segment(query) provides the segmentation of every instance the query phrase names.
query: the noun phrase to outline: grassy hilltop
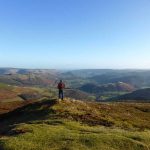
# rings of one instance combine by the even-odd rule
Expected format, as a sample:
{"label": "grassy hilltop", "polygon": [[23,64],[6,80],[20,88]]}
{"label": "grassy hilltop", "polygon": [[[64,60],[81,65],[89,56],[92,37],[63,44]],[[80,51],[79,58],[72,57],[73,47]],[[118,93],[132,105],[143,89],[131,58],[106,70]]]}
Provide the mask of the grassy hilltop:
{"label": "grassy hilltop", "polygon": [[150,149],[150,104],[130,103],[105,103],[85,102],[74,100],[69,99],[65,99],[65,101],[59,101],[55,99],[46,99],[37,102],[33,102],[6,114],[1,114],[0,117],[0,149],[3,150],[70,150],[135,150],[146,150]]}

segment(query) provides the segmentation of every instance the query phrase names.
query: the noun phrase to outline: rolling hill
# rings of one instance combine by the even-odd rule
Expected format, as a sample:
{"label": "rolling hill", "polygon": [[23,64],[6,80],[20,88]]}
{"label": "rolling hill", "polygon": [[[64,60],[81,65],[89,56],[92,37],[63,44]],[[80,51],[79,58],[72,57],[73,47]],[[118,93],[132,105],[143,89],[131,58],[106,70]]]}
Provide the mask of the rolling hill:
{"label": "rolling hill", "polygon": [[51,92],[49,92],[49,90],[44,88],[30,87],[22,87],[9,85],[1,83],[0,84],[0,114],[8,112],[16,108],[24,105],[34,101],[37,101],[46,97],[53,97],[51,96],[55,94]]}
{"label": "rolling hill", "polygon": [[129,84],[130,84],[135,87],[137,88],[150,87],[150,80],[149,82],[150,75],[150,71],[148,70],[121,70],[115,71],[114,69],[114,71],[107,73],[103,74],[90,77],[89,80],[91,80],[93,82],[100,84],[106,84],[110,83],[123,82]]}
{"label": "rolling hill", "polygon": [[[21,101],[24,99],[20,97],[22,96],[20,95],[25,94],[29,94],[29,96],[32,92],[33,96],[36,92],[38,95],[39,91],[38,88],[36,89],[37,88],[27,87],[11,86],[6,84],[0,83],[0,102],[5,101]],[[34,99],[36,99],[35,96]]]}
{"label": "rolling hill", "polygon": [[95,93],[99,94],[107,92],[116,92],[114,91],[119,92],[130,92],[135,90],[135,88],[131,85],[126,83],[120,82],[116,83],[112,83],[101,85],[94,84],[92,83],[86,84],[79,88],[80,90],[90,93]]}
{"label": "rolling hill", "polygon": [[148,87],[150,87],[150,80],[149,82],[150,75],[150,71],[148,70],[122,70],[102,69],[91,69],[71,70],[70,71],[64,70],[44,69],[25,69],[5,68],[0,68],[0,82],[12,85],[39,86],[43,87],[50,86],[54,86],[56,82],[62,79],[68,84],[69,88],[78,88],[85,84],[89,83],[101,85],[99,84],[107,84],[112,83],[123,82],[129,84],[138,89]]}
{"label": "rolling hill", "polygon": [[6,68],[0,68],[0,82],[3,83],[12,85],[27,86],[39,86],[44,87],[49,86],[53,86],[53,85],[58,77],[61,71],[59,71],[52,69],[24,69]]}
{"label": "rolling hill", "polygon": [[31,73],[33,74],[29,73],[31,74],[18,74],[4,75],[0,75],[0,82],[3,83],[12,85],[23,86],[39,86],[44,87],[49,86],[53,86],[53,85],[55,82],[56,76],[51,74],[43,73],[45,74],[37,74]]}
{"label": "rolling hill", "polygon": [[121,100],[128,101],[139,101],[140,102],[145,101],[150,102],[150,88],[147,88],[143,89],[137,90],[127,94],[122,95],[117,97],[111,98],[112,100],[117,101],[115,100],[119,101],[123,101]]}

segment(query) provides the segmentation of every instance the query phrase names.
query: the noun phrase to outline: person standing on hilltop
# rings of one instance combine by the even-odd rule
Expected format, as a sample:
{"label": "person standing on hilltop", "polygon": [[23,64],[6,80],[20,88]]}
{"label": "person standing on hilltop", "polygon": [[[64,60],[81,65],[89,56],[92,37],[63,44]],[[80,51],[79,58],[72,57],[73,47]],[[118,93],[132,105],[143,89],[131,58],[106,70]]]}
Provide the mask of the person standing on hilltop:
{"label": "person standing on hilltop", "polygon": [[57,87],[59,91],[59,99],[62,99],[63,101],[64,97],[64,92],[63,91],[65,87],[65,85],[61,79],[59,83],[58,83]]}

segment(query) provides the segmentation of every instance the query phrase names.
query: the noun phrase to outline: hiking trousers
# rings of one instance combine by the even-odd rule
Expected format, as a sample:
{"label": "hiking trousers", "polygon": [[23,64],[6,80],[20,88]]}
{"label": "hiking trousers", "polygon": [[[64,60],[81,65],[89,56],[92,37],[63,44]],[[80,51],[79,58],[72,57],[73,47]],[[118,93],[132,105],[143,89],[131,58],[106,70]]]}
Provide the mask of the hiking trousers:
{"label": "hiking trousers", "polygon": [[59,89],[59,95],[58,95],[60,100],[61,98],[63,101],[64,95],[63,90],[61,89]]}

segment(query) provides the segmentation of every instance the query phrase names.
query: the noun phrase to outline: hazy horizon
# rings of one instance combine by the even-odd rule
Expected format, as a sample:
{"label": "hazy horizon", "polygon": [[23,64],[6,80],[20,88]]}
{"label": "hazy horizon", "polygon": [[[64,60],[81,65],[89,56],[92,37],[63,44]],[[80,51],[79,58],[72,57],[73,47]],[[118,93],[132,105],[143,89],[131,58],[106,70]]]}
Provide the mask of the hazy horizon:
{"label": "hazy horizon", "polygon": [[150,1],[146,0],[140,1],[142,0],[105,0],[107,1],[99,0],[64,0],[66,1],[58,0],[53,1],[45,0],[32,0],[34,1],[26,0],[7,0],[9,1],[1,0],[0,5],[0,67],[26,68],[57,69],[86,69],[91,68],[95,69],[100,68],[105,69],[150,69],[150,41],[149,43],[150,35]]}
{"label": "hazy horizon", "polygon": [[149,67],[149,69],[137,68],[70,68],[66,69],[56,68],[33,68],[19,67],[1,67],[0,65],[0,69],[25,69],[29,70],[27,69],[31,70],[29,69],[33,70],[37,70],[35,69],[40,70],[58,70],[67,71],[71,70],[69,71],[74,70],[130,70],[137,71],[135,70],[140,71],[149,71],[150,69]]}

